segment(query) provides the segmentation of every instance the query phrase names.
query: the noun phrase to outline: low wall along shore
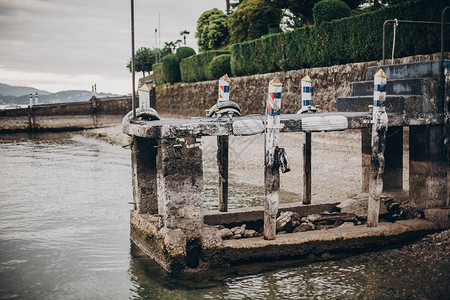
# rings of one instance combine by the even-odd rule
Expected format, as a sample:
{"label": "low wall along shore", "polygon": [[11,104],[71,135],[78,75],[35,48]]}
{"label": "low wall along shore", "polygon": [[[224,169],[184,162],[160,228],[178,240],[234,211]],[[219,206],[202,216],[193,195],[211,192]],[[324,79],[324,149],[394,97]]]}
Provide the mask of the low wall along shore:
{"label": "low wall along shore", "polygon": [[132,108],[131,103],[131,97],[121,97],[119,98],[108,98],[96,99],[86,102],[63,103],[57,104],[41,104],[26,108],[16,109],[0,110],[0,132],[31,131],[51,131],[78,130],[109,126],[120,124],[125,114],[129,112]]}
{"label": "low wall along shore", "polygon": [[[300,109],[301,103],[301,79],[308,74],[313,81],[312,86],[313,105],[318,106],[325,112],[330,111],[335,111],[336,103],[336,98],[351,95],[351,83],[365,80],[368,67],[372,66],[381,65],[381,61],[372,61],[370,62],[354,63],[329,67],[315,68],[297,70],[231,78],[230,93],[230,100],[239,104],[243,114],[264,114],[266,96],[268,82],[278,75],[283,84],[282,113],[295,113]],[[217,102],[218,80],[193,83],[185,83],[170,85],[156,86],[157,104],[158,113],[188,117],[205,115],[205,111]],[[430,55],[420,55],[395,59],[394,64],[434,60],[440,59],[440,53]],[[446,53],[447,58],[450,53]]]}

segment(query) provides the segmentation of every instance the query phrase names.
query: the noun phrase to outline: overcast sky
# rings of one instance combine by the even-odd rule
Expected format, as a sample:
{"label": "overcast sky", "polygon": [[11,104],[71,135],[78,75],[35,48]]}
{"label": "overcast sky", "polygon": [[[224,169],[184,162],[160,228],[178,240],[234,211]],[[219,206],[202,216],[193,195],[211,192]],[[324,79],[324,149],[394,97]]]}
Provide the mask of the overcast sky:
{"label": "overcast sky", "polygon": [[[131,56],[131,0],[0,0],[0,82],[11,85],[30,86],[52,92],[73,89],[90,90],[93,83],[97,83],[97,92],[108,92],[120,94],[127,94],[131,92],[131,75],[126,68],[127,61]],[[197,49],[197,41],[194,37],[195,33],[196,23],[201,13],[215,7],[225,11],[225,0],[194,0],[186,1],[164,0],[155,1],[135,0],[135,31],[136,49],[142,46],[155,47],[155,30],[158,26],[158,14],[160,14],[161,32],[161,47],[166,42],[182,39],[180,32],[184,30],[190,31],[186,45]]]}

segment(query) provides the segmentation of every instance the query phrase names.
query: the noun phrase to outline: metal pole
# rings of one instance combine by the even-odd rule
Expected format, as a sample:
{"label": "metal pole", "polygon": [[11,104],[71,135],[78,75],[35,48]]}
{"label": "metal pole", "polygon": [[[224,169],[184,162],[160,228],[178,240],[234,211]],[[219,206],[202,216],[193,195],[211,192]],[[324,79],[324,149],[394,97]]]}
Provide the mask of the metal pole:
{"label": "metal pole", "polygon": [[444,29],[445,25],[444,18],[446,12],[450,7],[445,7],[442,12],[441,19],[441,66],[444,60]]}
{"label": "metal pole", "polygon": [[132,61],[132,103],[133,119],[136,118],[136,114],[135,99],[136,95],[135,94],[135,50],[134,29],[134,0],[131,0],[131,31]]}
{"label": "metal pole", "polygon": [[385,65],[385,47],[386,31],[386,24],[394,20],[386,20],[383,24],[383,29],[382,46],[382,55],[383,65]]}

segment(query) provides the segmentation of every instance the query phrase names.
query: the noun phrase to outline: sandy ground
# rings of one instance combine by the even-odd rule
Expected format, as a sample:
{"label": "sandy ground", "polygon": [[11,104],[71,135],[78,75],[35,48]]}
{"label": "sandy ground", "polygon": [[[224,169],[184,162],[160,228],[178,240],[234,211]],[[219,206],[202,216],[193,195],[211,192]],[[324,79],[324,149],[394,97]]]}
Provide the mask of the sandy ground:
{"label": "sandy ground", "polygon": [[[338,132],[318,133],[312,133],[312,202],[333,198],[351,197],[361,192],[361,138],[358,129]],[[253,136],[241,137],[230,136],[229,167],[230,177],[237,181],[253,185],[263,186],[264,146],[264,135],[257,135]],[[280,139],[280,146],[286,149],[292,171],[281,175],[281,190],[301,195],[303,187],[302,180],[302,169],[303,165],[302,150],[303,133],[282,133]],[[124,146],[128,145],[129,137],[122,133],[122,126],[110,127],[83,131],[84,135],[91,136],[113,144]],[[204,168],[217,169],[216,156],[216,137],[202,137],[202,144],[204,163]],[[408,190],[408,176],[407,151],[404,155],[404,188]]]}

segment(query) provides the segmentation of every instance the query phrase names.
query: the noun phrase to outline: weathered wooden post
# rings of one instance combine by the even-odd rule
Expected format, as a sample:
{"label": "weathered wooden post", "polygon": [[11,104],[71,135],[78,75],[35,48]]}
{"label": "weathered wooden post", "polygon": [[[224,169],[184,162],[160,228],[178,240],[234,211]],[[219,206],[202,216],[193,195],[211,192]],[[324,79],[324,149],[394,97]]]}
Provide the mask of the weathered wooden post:
{"label": "weathered wooden post", "polygon": [[278,211],[280,182],[279,165],[278,153],[279,137],[281,127],[280,123],[281,101],[281,93],[282,85],[277,76],[269,84],[269,88],[266,109],[265,154],[265,199],[264,222],[264,239],[271,240],[275,239],[276,233],[276,219]]}
{"label": "weathered wooden post", "polygon": [[[217,136],[217,145],[218,149],[217,154],[217,160],[219,172],[219,211],[224,212],[228,211],[228,163],[229,135],[223,136]],[[224,102],[229,101],[230,81],[229,77],[226,74],[219,79],[219,83],[218,104]]]}
{"label": "weathered wooden post", "polygon": [[372,149],[371,158],[371,172],[369,184],[369,189],[368,212],[367,223],[368,227],[377,227],[378,223],[380,204],[380,199],[383,188],[383,181],[382,177],[384,169],[385,163],[384,153],[386,145],[386,133],[388,126],[388,118],[385,110],[386,90],[386,75],[381,68],[374,76],[374,94],[372,124],[372,138],[371,145]]}
{"label": "weathered wooden post", "polygon": [[311,180],[312,175],[311,172],[311,132],[305,132],[303,135],[303,144],[302,148],[303,152],[303,191],[302,204],[311,204],[311,193],[312,195]]}
{"label": "weathered wooden post", "polygon": [[[303,135],[303,144],[302,148],[303,152],[303,191],[302,204],[311,204],[311,141],[311,132],[305,132]],[[302,108],[298,113],[308,113],[311,107],[312,97],[312,93],[311,89],[312,81],[308,75],[301,80],[302,90],[301,94],[302,98]],[[316,111],[314,107],[314,112]]]}

